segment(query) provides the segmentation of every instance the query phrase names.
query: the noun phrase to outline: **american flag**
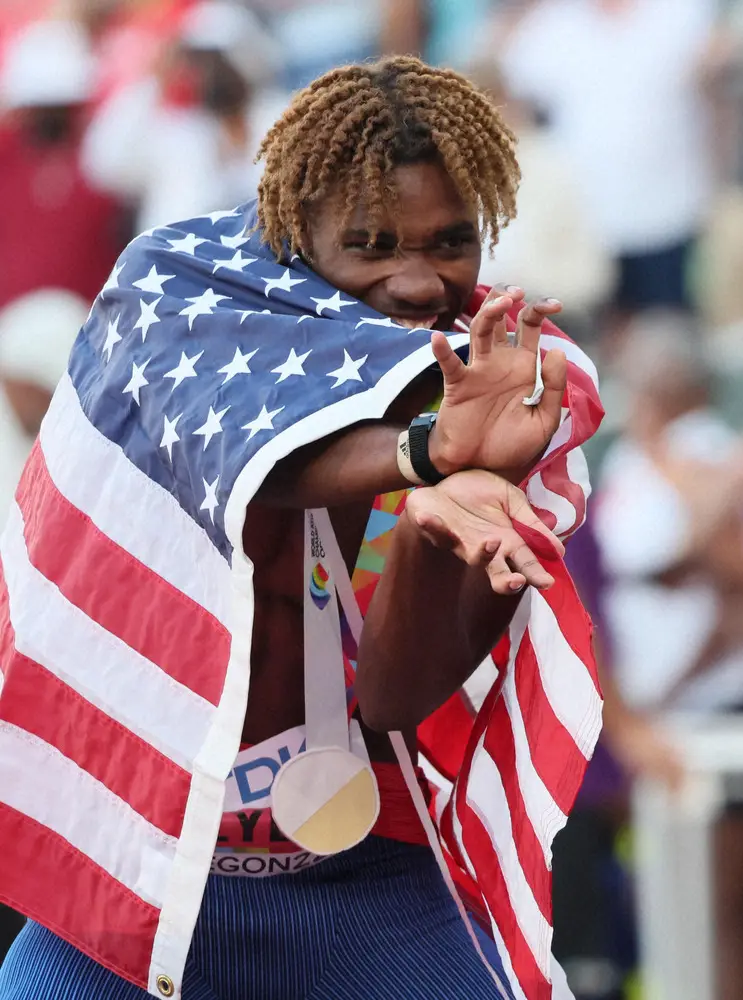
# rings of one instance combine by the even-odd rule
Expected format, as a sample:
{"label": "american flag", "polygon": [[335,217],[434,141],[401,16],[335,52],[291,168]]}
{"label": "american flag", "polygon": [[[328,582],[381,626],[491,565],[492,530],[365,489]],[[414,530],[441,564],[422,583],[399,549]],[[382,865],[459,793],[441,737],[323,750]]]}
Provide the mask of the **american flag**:
{"label": "american flag", "polygon": [[[297,448],[364,419],[380,418],[401,389],[433,362],[429,331],[409,331],[324,282],[298,258],[279,264],[253,231],[256,208],[252,205],[149,231],[127,247],[90,312],[23,475],[0,547],[0,825],[0,897],[156,997],[158,976],[170,977],[177,997],[221,818],[225,780],[238,750],[247,696],[253,605],[252,570],[241,549],[244,510],[274,464]],[[454,798],[466,805],[443,810],[444,843],[462,867],[463,885],[496,918],[514,996],[537,1000],[549,995],[549,845],[567,810],[599,731],[600,702],[589,645],[589,628],[566,575],[548,595],[529,595],[511,628],[508,668],[478,717],[462,759]],[[571,377],[563,423],[528,488],[548,524],[567,534],[583,519],[587,487],[578,445],[595,430],[601,414],[592,365],[582,352],[553,328],[544,345],[556,338],[569,356]],[[453,347],[466,347],[467,333],[452,334]]]}

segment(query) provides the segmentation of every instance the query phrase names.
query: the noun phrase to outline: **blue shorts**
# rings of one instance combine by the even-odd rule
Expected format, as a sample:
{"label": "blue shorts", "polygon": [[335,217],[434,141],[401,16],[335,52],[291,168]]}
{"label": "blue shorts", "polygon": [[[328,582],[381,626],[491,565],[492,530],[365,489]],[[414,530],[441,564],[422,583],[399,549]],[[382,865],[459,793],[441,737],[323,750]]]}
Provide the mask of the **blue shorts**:
{"label": "blue shorts", "polygon": [[[256,878],[210,875],[185,972],[182,1000],[437,1000],[513,1000],[500,992],[480,959],[446,887],[430,850],[371,836],[358,847],[295,874]],[[0,1000],[143,1000],[148,994],[104,968],[38,924],[29,922],[16,940],[0,970]],[[497,952],[488,940],[488,958],[504,980]]]}

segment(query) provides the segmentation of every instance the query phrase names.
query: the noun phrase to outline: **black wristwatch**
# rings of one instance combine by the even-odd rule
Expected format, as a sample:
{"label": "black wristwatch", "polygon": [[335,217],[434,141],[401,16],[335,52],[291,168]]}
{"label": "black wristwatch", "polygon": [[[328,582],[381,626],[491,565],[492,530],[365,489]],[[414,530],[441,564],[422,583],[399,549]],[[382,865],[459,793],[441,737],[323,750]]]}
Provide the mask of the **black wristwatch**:
{"label": "black wristwatch", "polygon": [[437,419],[437,413],[427,413],[417,416],[411,423],[408,432],[409,456],[410,462],[416,475],[425,483],[433,486],[447,478],[439,472],[431,461],[429,451],[429,437]]}

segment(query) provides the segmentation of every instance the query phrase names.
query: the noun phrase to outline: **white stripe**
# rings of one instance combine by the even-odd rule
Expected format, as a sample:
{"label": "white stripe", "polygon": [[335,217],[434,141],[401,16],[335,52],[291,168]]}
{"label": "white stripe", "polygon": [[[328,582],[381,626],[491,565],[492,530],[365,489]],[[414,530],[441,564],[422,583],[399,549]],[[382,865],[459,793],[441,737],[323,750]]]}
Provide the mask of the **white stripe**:
{"label": "white stripe", "polygon": [[540,348],[547,351],[557,348],[565,354],[567,359],[583,370],[590,378],[598,390],[599,386],[598,372],[593,362],[578,345],[571,341],[547,333],[540,336]]}
{"label": "white stripe", "polygon": [[555,433],[552,437],[543,457],[543,460],[547,458],[559,448],[568,443],[572,434],[573,428],[572,416],[567,408],[562,408],[560,425]]}
{"label": "white stripe", "polygon": [[515,681],[515,659],[528,623],[533,595],[531,591],[527,591],[518,608],[510,626],[510,656],[503,689],[503,695],[511,722],[514,740],[517,778],[526,811],[543,851],[547,867],[551,868],[552,851],[551,845],[555,835],[566,823],[567,817],[555,802],[536,770],[532,760],[524,722],[516,694]]}
{"label": "white stripe", "polygon": [[43,740],[5,721],[0,721],[0,799],[9,806],[57,833],[83,854],[142,899],[159,907],[164,899],[176,841],[161,832],[96,779]]}
{"label": "white stripe", "polygon": [[478,816],[486,830],[499,861],[506,886],[509,901],[517,922],[542,974],[549,979],[550,969],[551,929],[540,910],[524,874],[515,846],[509,807],[501,777],[493,760],[484,748],[484,734],[474,752],[472,765],[466,791],[468,804]]}
{"label": "white stripe", "polygon": [[0,542],[0,553],[9,597],[10,615],[18,651],[40,664],[108,715],[138,735],[176,763],[190,771],[195,757],[204,741],[214,709],[207,701],[165,673],[158,667],[94,621],[62,595],[30,562],[24,539],[22,514],[17,504],[13,502],[5,531]]}
{"label": "white stripe", "polygon": [[577,511],[571,502],[564,497],[548,489],[544,484],[541,473],[537,472],[532,476],[527,486],[527,496],[531,504],[541,509],[549,511],[554,514],[557,520],[553,532],[559,536],[568,532],[573,528],[577,519]]}
{"label": "white stripe", "polygon": [[229,614],[230,568],[201,527],[182,509],[175,498],[131,463],[121,448],[102,435],[85,415],[69,375],[65,375],[56,392],[40,432],[40,440],[49,474],[56,487],[75,507],[84,512],[103,533],[166,581],[200,605],[226,626]]}
{"label": "white stripe", "polygon": [[569,645],[551,608],[543,596],[535,592],[532,596],[532,609],[528,627],[532,645],[538,665],[542,684],[546,695],[556,716],[568,731],[583,755],[590,759],[601,729],[602,701],[585,665]]}
{"label": "white stripe", "polygon": [[567,452],[567,474],[570,481],[579,486],[583,492],[587,503],[591,495],[592,489],[588,466],[582,447],[577,447]]}
{"label": "white stripe", "polygon": [[[509,953],[486,899],[483,894],[482,898],[490,919],[492,933],[506,977],[516,1000],[527,1000],[515,974]],[[452,825],[454,838],[464,861],[465,867],[474,881],[478,882],[476,871],[463,842],[463,836],[461,820],[455,808],[452,812]]]}

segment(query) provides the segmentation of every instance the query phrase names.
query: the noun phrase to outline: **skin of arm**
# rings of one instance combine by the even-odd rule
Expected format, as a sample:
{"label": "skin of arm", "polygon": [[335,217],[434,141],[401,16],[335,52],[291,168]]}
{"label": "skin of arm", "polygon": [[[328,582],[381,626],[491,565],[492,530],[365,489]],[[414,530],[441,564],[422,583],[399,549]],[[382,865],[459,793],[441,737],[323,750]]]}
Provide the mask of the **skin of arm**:
{"label": "skin of arm", "polygon": [[403,515],[395,529],[394,542],[366,618],[359,650],[356,691],[363,720],[372,729],[383,732],[414,727],[449,698],[467,680],[508,627],[521,595],[507,596],[494,593],[484,568],[469,566],[450,552],[432,546],[410,520]]}

